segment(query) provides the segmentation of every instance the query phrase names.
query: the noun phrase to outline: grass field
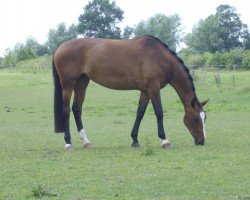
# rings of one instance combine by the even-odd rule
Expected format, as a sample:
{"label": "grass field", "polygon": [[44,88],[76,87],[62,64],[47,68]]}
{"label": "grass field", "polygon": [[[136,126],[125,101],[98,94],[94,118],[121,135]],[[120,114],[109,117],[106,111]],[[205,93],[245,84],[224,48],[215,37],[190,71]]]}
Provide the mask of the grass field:
{"label": "grass field", "polygon": [[206,108],[207,114],[207,140],[205,146],[194,146],[192,138],[182,121],[183,115],[183,108],[175,92],[169,86],[162,90],[162,99],[164,110],[164,120],[168,138],[174,147],[170,149],[162,149],[157,134],[155,117],[151,105],[149,106],[140,128],[139,137],[141,148],[137,149],[130,148],[131,141],[130,134],[135,117],[139,93],[135,91],[113,91],[91,83],[87,91],[83,120],[87,135],[93,146],[89,150],[83,149],[78,137],[73,118],[71,118],[72,141],[74,146],[74,151],[68,153],[64,149],[63,134],[53,134],[53,118],[52,105],[53,93],[52,76],[50,72],[35,72],[7,71],[1,70],[0,75],[0,198],[13,200],[42,198],[47,199],[97,200],[102,199],[149,199],[165,200],[170,199],[213,199],[231,199],[250,200],[250,73],[250,72],[235,72],[235,89],[232,83],[232,72],[221,72],[221,87],[216,87],[213,73],[207,73],[204,85],[198,75],[195,85],[198,97],[202,100],[209,98],[209,103]]}

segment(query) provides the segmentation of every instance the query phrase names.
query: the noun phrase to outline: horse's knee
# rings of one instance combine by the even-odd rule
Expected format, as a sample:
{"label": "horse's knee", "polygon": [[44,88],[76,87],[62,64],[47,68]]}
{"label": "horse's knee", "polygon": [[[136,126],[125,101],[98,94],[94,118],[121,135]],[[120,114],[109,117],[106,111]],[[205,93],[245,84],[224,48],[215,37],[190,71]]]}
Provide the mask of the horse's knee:
{"label": "horse's knee", "polygon": [[63,114],[65,118],[69,118],[70,114],[70,110],[71,111],[69,106],[63,106]]}
{"label": "horse's knee", "polygon": [[79,106],[78,108],[77,104],[74,103],[72,107],[73,114],[76,116],[81,116],[82,112],[80,108],[79,110]]}
{"label": "horse's knee", "polygon": [[77,114],[79,112],[78,109],[77,105],[74,103],[72,107],[72,110],[74,114]]}

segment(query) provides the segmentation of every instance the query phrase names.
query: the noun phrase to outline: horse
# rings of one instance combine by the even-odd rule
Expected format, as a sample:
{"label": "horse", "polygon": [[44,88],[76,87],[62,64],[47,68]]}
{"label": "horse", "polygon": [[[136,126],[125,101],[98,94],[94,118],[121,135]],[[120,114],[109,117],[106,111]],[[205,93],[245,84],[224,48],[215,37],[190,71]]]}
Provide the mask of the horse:
{"label": "horse", "polygon": [[164,43],[159,39],[149,35],[145,35],[134,39],[122,40],[94,38],[79,38],[70,40],[60,45],[53,56],[52,65],[54,81],[54,124],[56,133],[64,132],[64,138],[66,143],[65,148],[70,151],[72,147],[69,124],[70,112],[70,99],[74,90],[74,98],[72,108],[78,132],[84,148],[92,146],[86,136],[81,117],[82,113],[82,107],[85,97],[87,86],[91,80],[107,88],[118,90],[136,90],[140,91],[140,95],[136,117],[131,133],[132,141],[132,147],[139,147],[138,136],[139,127],[150,100],[151,101],[157,121],[158,133],[163,148],[167,148],[172,146],[166,136],[163,124],[163,112],[160,94],[160,90],[168,84],[172,86],[177,93],[184,107],[185,113],[183,121],[193,138],[196,145],[204,145],[206,136],[205,129],[205,124],[206,114],[202,107],[209,101],[200,102],[196,95],[194,83],[188,69],[181,58]]}

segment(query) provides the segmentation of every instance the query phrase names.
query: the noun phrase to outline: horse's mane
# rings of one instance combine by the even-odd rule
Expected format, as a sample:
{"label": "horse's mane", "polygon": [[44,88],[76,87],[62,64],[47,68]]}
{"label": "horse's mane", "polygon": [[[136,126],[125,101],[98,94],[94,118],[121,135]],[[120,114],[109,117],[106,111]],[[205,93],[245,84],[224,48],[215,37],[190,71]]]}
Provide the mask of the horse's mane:
{"label": "horse's mane", "polygon": [[168,47],[168,45],[163,42],[159,39],[153,36],[149,35],[146,36],[150,37],[156,41],[162,46],[166,48],[177,60],[181,65],[188,78],[189,79],[191,84],[192,90],[194,93],[194,101],[195,99],[200,107],[200,104],[197,98],[195,90],[195,86],[194,85],[192,75],[191,77],[190,72],[188,68],[184,63],[184,62],[181,58],[177,56],[176,52],[175,52]]}

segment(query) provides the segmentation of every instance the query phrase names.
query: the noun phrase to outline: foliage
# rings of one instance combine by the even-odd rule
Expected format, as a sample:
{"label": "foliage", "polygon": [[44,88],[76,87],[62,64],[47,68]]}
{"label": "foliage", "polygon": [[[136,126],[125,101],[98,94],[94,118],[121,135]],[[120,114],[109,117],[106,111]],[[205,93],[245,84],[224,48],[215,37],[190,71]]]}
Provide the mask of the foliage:
{"label": "foliage", "polygon": [[238,13],[236,13],[236,8],[233,7],[229,5],[220,5],[216,10],[216,17],[217,17],[219,21],[220,33],[220,37],[224,42],[221,50],[228,51],[235,48],[242,48],[243,46],[242,40],[247,37],[249,33],[247,29],[247,25],[241,22],[240,17]]}
{"label": "foliage", "polygon": [[183,50],[180,54],[186,65],[191,65],[189,66],[197,67],[212,66],[218,68],[224,68],[231,69],[235,66],[236,67],[241,67],[246,69],[250,69],[250,50],[246,51],[239,49],[235,49],[228,52],[221,53],[219,52],[214,53],[206,52],[202,54],[193,54],[189,52]]}
{"label": "foliage", "polygon": [[25,47],[31,49],[31,50],[35,56],[35,57],[44,55],[49,53],[47,46],[45,45],[40,44],[36,39],[32,37],[28,37],[26,40]]}
{"label": "foliage", "polygon": [[171,49],[175,50],[180,41],[181,35],[181,30],[180,25],[181,27],[181,20],[179,16],[180,15],[175,14],[173,15],[167,16],[163,14],[157,14],[145,21],[141,21],[135,28],[134,30],[134,34],[135,36],[146,35],[150,35],[154,36],[158,38],[168,45]]}
{"label": "foliage", "polygon": [[36,186],[32,188],[32,196],[36,198],[51,197],[58,197],[61,195],[59,194],[53,193],[49,191],[49,188],[44,185],[39,184],[39,185]]}
{"label": "foliage", "polygon": [[16,53],[17,62],[20,61],[25,60],[32,59],[36,57],[34,50],[30,47],[26,45],[19,43],[15,46],[14,52]]}
{"label": "foliage", "polygon": [[121,32],[119,27],[117,27],[117,23],[121,22],[124,19],[123,14],[124,12],[117,6],[115,1],[105,0],[94,0],[90,2],[84,7],[84,13],[79,16],[78,33],[86,37],[112,38],[121,38]]}
{"label": "foliage", "polygon": [[218,51],[223,52],[231,50],[237,48],[248,49],[250,41],[249,33],[247,25],[241,22],[240,17],[235,8],[228,5],[220,5],[216,10],[216,15],[211,15],[204,20],[200,20],[198,24],[193,28],[192,33],[187,34],[184,40],[188,47],[195,53],[203,53],[207,51],[214,53]]}
{"label": "foliage", "polygon": [[7,48],[4,56],[1,60],[0,66],[3,67],[13,67],[15,66],[17,61],[16,59],[16,55],[13,50],[8,49]]}
{"label": "foliage", "polygon": [[65,23],[62,23],[58,24],[56,29],[50,29],[48,35],[48,40],[46,43],[47,48],[48,46],[49,52],[52,55],[60,45],[64,42],[77,37],[77,26],[73,24],[67,28],[67,27]]}
{"label": "foliage", "polygon": [[210,16],[204,20],[200,20],[198,24],[193,28],[192,33],[187,34],[184,39],[184,40],[186,44],[190,49],[193,53],[199,53],[208,51],[211,52],[215,52],[220,50],[223,43],[223,41],[220,37],[218,30],[220,29],[217,17],[213,15]]}
{"label": "foliage", "polygon": [[130,39],[133,34],[134,30],[134,28],[129,26],[127,26],[124,28],[123,37],[121,38],[126,39]]}
{"label": "foliage", "polygon": [[154,153],[154,148],[151,143],[149,139],[150,138],[146,138],[145,144],[145,148],[142,153],[142,155],[149,156],[153,155]]}
{"label": "foliage", "polygon": [[36,59],[36,58],[45,54],[48,53],[48,50],[46,46],[44,45],[39,44],[37,40],[35,38],[31,37],[27,38],[25,43],[18,43],[16,44],[14,49],[12,50],[8,49],[6,50],[4,58],[2,58],[2,62],[0,64],[1,67],[13,67],[17,65],[17,63],[22,62],[27,60]]}
{"label": "foliage", "polygon": [[52,58],[52,56],[47,54],[45,54],[45,55],[37,57],[37,58],[26,60],[20,61],[16,63],[16,67],[20,67],[35,68],[41,68],[41,70],[44,66],[46,68],[51,66]]}
{"label": "foliage", "polygon": [[242,64],[244,68],[250,69],[250,51],[246,51],[245,54],[245,55],[242,61]]}

